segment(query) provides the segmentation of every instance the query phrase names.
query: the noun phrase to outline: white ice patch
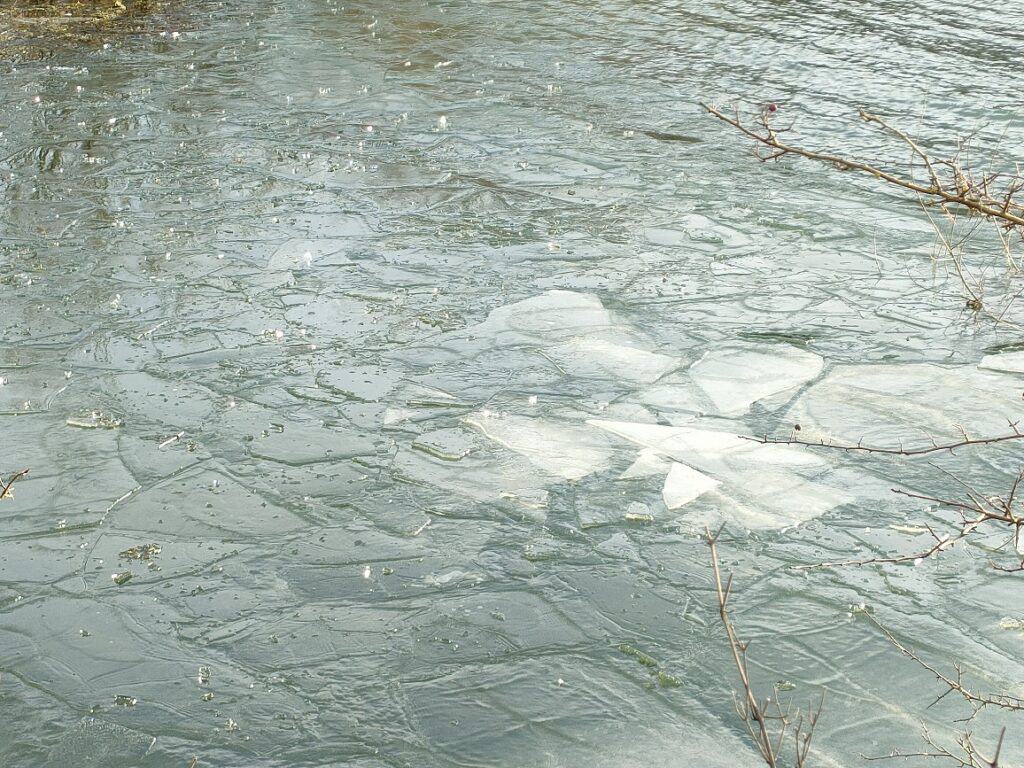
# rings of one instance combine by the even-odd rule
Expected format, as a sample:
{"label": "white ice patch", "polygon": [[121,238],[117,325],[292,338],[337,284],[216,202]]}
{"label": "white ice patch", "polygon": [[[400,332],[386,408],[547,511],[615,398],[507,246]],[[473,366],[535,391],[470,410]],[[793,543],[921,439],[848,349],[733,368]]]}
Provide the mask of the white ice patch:
{"label": "white ice patch", "polygon": [[666,481],[664,497],[666,505],[682,506],[705,494],[713,496],[716,506],[721,512],[751,528],[779,528],[802,523],[851,500],[845,493],[816,482],[818,476],[831,469],[831,465],[822,457],[800,447],[761,444],[730,433],[685,426],[678,427],[638,423],[594,420],[587,423],[622,437],[655,453],[681,463],[673,465]]}
{"label": "white ice patch", "polygon": [[754,402],[761,402],[770,407],[789,397],[798,388],[820,375],[824,361],[816,354],[788,344],[766,344],[732,343],[706,353],[687,370],[669,375],[639,394],[642,402],[663,412],[687,412],[730,417],[746,413]]}
{"label": "white ice patch", "polygon": [[590,420],[588,423],[677,461],[697,466],[734,464],[740,462],[770,464],[778,466],[811,467],[823,468],[827,466],[824,460],[804,448],[775,445],[765,445],[732,433],[686,426],[670,426],[643,423]]}
{"label": "white ice patch", "polygon": [[1015,373],[1024,373],[1024,351],[1016,351],[990,355],[986,355],[979,364],[978,368],[997,371]]}
{"label": "white ice patch", "polygon": [[605,309],[597,296],[570,291],[552,290],[540,295],[493,309],[486,320],[468,331],[475,337],[490,337],[498,344],[535,343],[570,338],[584,333],[613,328],[612,315]]}
{"label": "white ice patch", "polygon": [[664,503],[667,509],[674,510],[683,506],[694,500],[706,492],[718,487],[721,482],[679,462],[672,462],[671,466],[667,475],[662,493]]}
{"label": "white ice patch", "polygon": [[651,352],[635,347],[591,336],[573,338],[546,351],[561,368],[574,375],[583,378],[596,378],[606,380],[624,380],[631,383],[651,384],[679,366],[680,362],[678,358]]}
{"label": "white ice patch", "polygon": [[494,309],[483,322],[455,334],[446,343],[457,343],[454,349],[462,355],[470,348],[492,349],[510,346],[537,349],[562,372],[572,376],[637,385],[653,383],[680,365],[680,358],[653,352],[635,330],[618,323],[596,295],[562,290],[552,290],[539,295]]}
{"label": "white ice patch", "polygon": [[688,369],[690,379],[713,404],[718,414],[727,416],[745,413],[754,402],[795,389],[820,375],[823,365],[823,359],[815,353],[787,344],[757,345],[737,344],[709,351]]}
{"label": "white ice patch", "polygon": [[944,440],[962,437],[961,429],[975,437],[1007,433],[1009,421],[1015,421],[1024,415],[1024,403],[1021,399],[1021,382],[1018,376],[967,366],[947,367],[930,364],[869,364],[837,367],[803,394],[788,412],[787,420],[800,425],[805,439],[833,439],[846,442],[863,441],[864,445],[898,446],[928,445],[932,439]]}
{"label": "white ice patch", "polygon": [[457,504],[459,498],[482,502],[492,502],[502,499],[512,501],[525,510],[543,510],[547,504],[547,491],[542,487],[558,479],[538,471],[534,465],[519,455],[493,456],[484,451],[478,451],[455,461],[445,459],[414,449],[401,449],[393,458],[393,468],[397,476],[415,483],[428,484],[443,489],[449,501]]}
{"label": "white ice patch", "polygon": [[609,466],[613,456],[612,447],[602,435],[577,424],[547,421],[514,415],[498,415],[482,411],[466,416],[466,422],[477,429],[490,439],[519,454],[546,473],[570,480],[577,480]]}
{"label": "white ice patch", "polygon": [[796,473],[783,470],[772,470],[762,467],[755,472],[739,473],[730,479],[729,488],[722,491],[723,506],[730,516],[749,529],[764,529],[788,527],[806,522],[852,500],[848,494],[834,488],[810,481]]}
{"label": "white ice patch", "polygon": [[715,410],[701,390],[694,385],[685,372],[672,374],[654,385],[645,389],[638,395],[642,403],[664,414],[676,412],[685,412],[690,414],[711,413]]}
{"label": "white ice patch", "polygon": [[634,479],[666,474],[670,466],[670,461],[653,449],[646,448],[641,450],[636,460],[620,475],[620,479]]}

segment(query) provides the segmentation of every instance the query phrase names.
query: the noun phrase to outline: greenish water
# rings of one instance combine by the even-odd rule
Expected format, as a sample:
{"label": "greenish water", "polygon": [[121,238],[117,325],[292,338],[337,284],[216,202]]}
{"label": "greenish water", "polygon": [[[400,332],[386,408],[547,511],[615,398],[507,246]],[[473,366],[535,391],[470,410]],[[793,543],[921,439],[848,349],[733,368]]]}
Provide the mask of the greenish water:
{"label": "greenish water", "polygon": [[[927,709],[941,689],[849,608],[864,601],[901,638],[947,670],[958,658],[977,687],[1021,691],[1024,634],[1000,619],[1022,616],[1019,579],[993,572],[980,545],[921,564],[796,573],[793,564],[907,551],[924,540],[904,531],[949,518],[888,489],[957,492],[948,470],[990,493],[1004,492],[1020,464],[1019,446],[902,461],[751,446],[734,435],[801,431],[881,444],[1002,431],[1020,414],[1024,375],[977,364],[1023,337],[965,311],[961,285],[933,256],[934,234],[915,204],[845,172],[799,161],[759,165],[744,141],[700,111],[698,100],[778,102],[808,145],[902,156],[855,120],[857,106],[893,116],[934,143],[977,128],[981,162],[1012,163],[1024,146],[1018,78],[1024,12],[935,2],[371,2],[201,0],[152,21],[152,33],[54,47],[51,57],[21,61],[12,47],[0,73],[0,470],[32,469],[0,507],[0,763],[6,766],[228,766],[755,766],[732,706],[733,674],[711,591],[703,524],[727,521],[723,557],[737,579],[734,609],[760,685],[786,680],[797,703],[827,692],[814,766],[859,766],[862,755],[917,748],[922,724],[943,740],[966,709],[950,697]],[[973,255],[993,306],[1020,289],[981,237]],[[1006,762],[1024,759],[1024,742],[1011,717]],[[984,740],[1002,720],[985,716],[976,728]]]}

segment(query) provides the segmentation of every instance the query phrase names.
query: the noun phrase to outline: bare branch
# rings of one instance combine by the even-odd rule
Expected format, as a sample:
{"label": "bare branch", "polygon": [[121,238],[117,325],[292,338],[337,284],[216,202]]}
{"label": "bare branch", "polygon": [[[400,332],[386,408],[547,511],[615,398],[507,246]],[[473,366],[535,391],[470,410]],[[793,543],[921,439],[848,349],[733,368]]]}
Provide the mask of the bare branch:
{"label": "bare branch", "polygon": [[893,750],[890,754],[879,756],[861,756],[868,761],[919,758],[933,758],[950,761],[959,768],[1000,768],[1000,756],[1005,735],[1005,728],[1003,728],[998,739],[995,751],[991,757],[986,757],[977,747],[974,742],[972,733],[966,732],[959,734],[956,741],[961,750],[960,754],[955,753],[945,747],[938,744],[926,730],[923,735],[923,740],[935,751],[925,752],[905,752],[898,750]]}
{"label": "bare branch", "polygon": [[29,474],[29,469],[24,469],[10,477],[5,484],[0,477],[0,500],[8,498],[11,496],[11,488],[15,482],[23,478]]}
{"label": "bare branch", "polygon": [[902,456],[918,456],[932,453],[950,451],[964,447],[988,445],[1021,439],[1024,439],[1024,434],[1018,428],[1019,422],[1010,423],[1011,433],[994,437],[972,438],[966,436],[960,440],[943,444],[934,444],[915,448],[866,446],[860,443],[852,444],[805,440],[798,438],[781,438],[765,436],[740,436],[745,439],[764,444],[774,444],[795,445],[813,448],[825,448],[849,452],[858,452]]}
{"label": "bare branch", "polygon": [[788,734],[793,745],[793,768],[807,768],[811,744],[823,703],[823,696],[817,705],[809,705],[806,715],[799,711],[793,712],[789,707],[784,711],[779,703],[777,688],[769,699],[759,702],[749,678],[746,655],[749,644],[738,638],[727,607],[732,585],[731,575],[723,582],[717,548],[721,528],[715,533],[705,528],[705,540],[709,547],[720,618],[725,629],[734,663],[740,678],[742,691],[735,704],[736,710],[766,765],[771,768],[780,766]]}
{"label": "bare branch", "polygon": [[965,686],[962,680],[962,670],[956,665],[956,676],[952,677],[941,671],[918,655],[914,650],[904,644],[889,630],[876,619],[867,609],[857,611],[872,623],[900,653],[914,661],[929,672],[948,689],[935,700],[933,705],[950,693],[955,692],[971,704],[975,715],[984,708],[991,707],[1014,711],[1024,711],[1024,699],[1006,694],[979,693]]}
{"label": "bare branch", "polygon": [[959,531],[953,535],[938,535],[929,525],[927,529],[934,541],[933,545],[926,549],[905,555],[815,563],[811,564],[792,566],[792,570],[803,571],[819,569],[884,564],[919,563],[926,559],[953,547],[956,543],[970,535],[982,523],[989,519],[983,515],[978,518],[964,521]]}
{"label": "bare branch", "polygon": [[[1004,223],[1008,227],[1024,228],[1024,207],[1015,201],[1016,177],[1011,177],[1005,191],[997,196],[989,190],[995,179],[984,183],[975,181],[955,157],[936,163],[922,151],[917,143],[901,131],[893,128],[876,116],[861,112],[862,119],[877,124],[908,143],[918,156],[927,158],[926,166],[932,176],[927,185],[867,163],[828,153],[811,150],[782,142],[779,137],[781,131],[770,124],[775,110],[761,109],[758,130],[746,126],[738,116],[730,117],[711,105],[701,104],[708,113],[735,128],[756,142],[758,147],[769,148],[769,155],[757,154],[762,161],[773,160],[789,154],[829,164],[840,169],[859,171],[891,184],[935,200],[943,205],[957,205]],[[936,164],[944,167],[949,177],[944,184],[935,169]]]}

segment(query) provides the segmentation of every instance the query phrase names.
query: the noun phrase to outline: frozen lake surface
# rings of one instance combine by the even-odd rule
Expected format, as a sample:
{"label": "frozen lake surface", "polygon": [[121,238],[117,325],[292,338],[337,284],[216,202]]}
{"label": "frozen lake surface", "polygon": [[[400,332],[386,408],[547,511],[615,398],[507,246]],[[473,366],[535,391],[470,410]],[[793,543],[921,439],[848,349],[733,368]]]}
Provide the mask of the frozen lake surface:
{"label": "frozen lake surface", "polygon": [[[883,152],[878,136],[856,124],[859,105],[936,139],[984,126],[978,141],[1021,158],[1019,74],[1024,13],[923,0],[798,2],[542,1],[195,0],[145,19],[143,32],[25,49],[8,41],[0,71],[0,477],[30,467],[0,508],[0,764],[7,766],[235,766],[727,768],[758,765],[731,704],[735,675],[717,616],[702,528],[724,522],[723,565],[736,572],[735,620],[749,638],[758,683],[782,682],[799,703],[827,692],[814,766],[859,766],[862,755],[917,748],[923,724],[943,738],[964,709],[950,698],[928,710],[940,688],[849,607],[866,602],[889,629],[948,670],[957,659],[979,687],[1022,692],[1024,648],[1020,579],[992,572],[984,547],[963,547],[926,563],[797,573],[789,565],[909,551],[948,516],[889,489],[955,493],[951,472],[992,493],[1003,492],[1021,464],[1016,444],[912,460],[761,444],[744,438],[763,434],[891,445],[1003,432],[1024,412],[1024,334],[967,312],[958,280],[933,260],[934,233],[916,205],[852,175],[802,162],[757,164],[747,143],[701,111],[698,100],[778,102],[809,145]],[[994,296],[1021,290],[996,264],[983,277]],[[1009,763],[1024,760],[1024,727],[1004,747]]]}

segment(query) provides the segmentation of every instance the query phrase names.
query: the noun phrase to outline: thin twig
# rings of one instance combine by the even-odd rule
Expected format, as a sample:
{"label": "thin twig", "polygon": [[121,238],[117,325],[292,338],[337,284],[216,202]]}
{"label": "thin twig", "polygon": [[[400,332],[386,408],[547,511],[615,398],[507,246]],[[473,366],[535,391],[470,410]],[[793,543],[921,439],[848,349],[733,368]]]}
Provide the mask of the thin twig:
{"label": "thin twig", "polygon": [[989,519],[983,515],[978,518],[966,521],[959,532],[954,535],[938,535],[930,526],[926,528],[936,543],[927,549],[907,555],[897,555],[889,557],[882,557],[826,562],[792,566],[792,570],[803,571],[820,569],[883,564],[898,564],[910,562],[918,564],[926,559],[953,547],[956,543],[970,535],[982,523]]}
{"label": "thin twig", "polygon": [[865,616],[886,638],[900,653],[914,661],[929,672],[948,689],[932,702],[932,706],[949,694],[955,692],[971,704],[975,715],[984,708],[991,707],[1014,711],[1024,711],[1024,699],[1006,694],[996,694],[980,693],[968,688],[963,684],[961,667],[955,664],[956,678],[949,676],[922,658],[912,649],[904,644],[871,613],[867,610],[857,611]]}
{"label": "thin twig", "polygon": [[[914,492],[899,488],[891,488],[893,493],[915,500],[928,502],[942,508],[954,510],[960,518],[955,524],[955,533],[940,535],[929,526],[925,526],[934,543],[926,549],[914,553],[873,558],[823,562],[792,566],[793,570],[807,571],[816,569],[833,568],[879,564],[919,563],[926,559],[942,553],[973,534],[983,525],[991,523],[1010,533],[1010,539],[1016,546],[1024,535],[1024,513],[1018,497],[1024,478],[1024,468],[1015,477],[1007,495],[986,495],[974,489],[954,474],[947,472],[950,478],[965,488],[966,499],[949,498]],[[1017,566],[1007,567],[992,563],[995,569],[1009,573],[1024,571],[1024,557]]]}
{"label": "thin twig", "polygon": [[8,481],[5,484],[0,478],[0,500],[10,497],[10,491],[15,482],[23,478],[29,474],[29,469],[24,469],[10,477]]}
{"label": "thin twig", "polygon": [[861,756],[868,761],[872,761],[896,759],[927,758],[939,759],[951,761],[959,768],[1001,768],[1000,758],[1006,730],[1004,726],[1000,732],[995,751],[991,757],[985,756],[974,743],[973,735],[970,731],[959,734],[956,741],[963,754],[955,753],[937,743],[925,729],[922,739],[935,751],[927,752],[905,752],[895,749],[887,755],[875,756]]}
{"label": "thin twig", "polygon": [[[762,161],[773,160],[791,154],[830,164],[843,170],[857,170],[894,185],[935,199],[942,204],[960,205],[983,215],[1003,221],[1007,226],[1024,227],[1024,207],[1014,201],[1012,192],[1007,192],[999,202],[985,190],[991,186],[992,178],[980,183],[971,181],[955,160],[944,161],[944,165],[949,166],[953,189],[933,181],[927,186],[915,180],[905,178],[870,164],[825,152],[815,151],[784,143],[779,138],[780,130],[772,127],[770,123],[771,112],[762,109],[760,123],[761,133],[744,125],[738,117],[730,117],[712,105],[700,104],[706,111],[772,151],[768,156],[757,155]],[[873,122],[879,122],[878,118],[871,116]]]}
{"label": "thin twig", "polygon": [[[731,595],[732,577],[728,577],[724,584],[718,556],[717,545],[722,529],[713,534],[706,527],[705,540],[709,548],[720,619],[725,629],[734,663],[740,678],[742,691],[736,702],[736,710],[766,765],[771,768],[780,766],[788,735],[792,734],[794,768],[807,768],[811,744],[823,703],[823,696],[817,705],[809,705],[806,715],[799,711],[781,710],[777,694],[761,702],[754,693],[748,672],[747,657],[748,642],[741,641],[737,635],[728,610],[728,601]],[[774,705],[774,712],[768,712],[769,705]]]}
{"label": "thin twig", "polygon": [[1024,439],[1024,433],[1019,430],[1019,422],[1010,422],[1011,433],[994,437],[972,438],[966,436],[958,441],[942,444],[934,443],[930,446],[914,448],[865,446],[861,443],[853,444],[806,440],[798,438],[781,438],[765,436],[740,436],[745,439],[764,444],[776,444],[795,445],[813,448],[826,448],[849,452],[859,452],[903,456],[917,456],[946,451],[952,451],[958,448],[993,444],[1020,439]]}

